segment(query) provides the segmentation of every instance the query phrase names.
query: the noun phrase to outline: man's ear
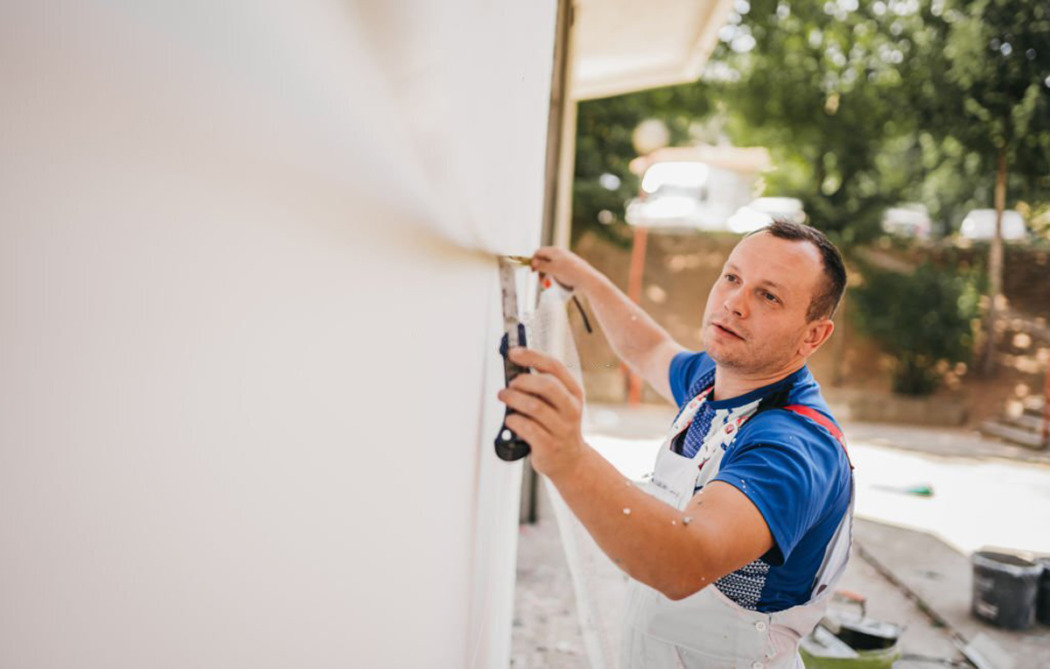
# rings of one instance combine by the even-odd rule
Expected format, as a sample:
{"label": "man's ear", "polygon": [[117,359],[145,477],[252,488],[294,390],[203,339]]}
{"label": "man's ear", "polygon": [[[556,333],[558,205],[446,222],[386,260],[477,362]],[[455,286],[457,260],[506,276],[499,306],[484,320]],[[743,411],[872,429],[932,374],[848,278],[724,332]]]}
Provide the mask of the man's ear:
{"label": "man's ear", "polygon": [[807,358],[817,351],[830,337],[835,328],[834,322],[829,318],[822,318],[814,321],[808,324],[804,337],[799,347],[798,352],[803,358]]}

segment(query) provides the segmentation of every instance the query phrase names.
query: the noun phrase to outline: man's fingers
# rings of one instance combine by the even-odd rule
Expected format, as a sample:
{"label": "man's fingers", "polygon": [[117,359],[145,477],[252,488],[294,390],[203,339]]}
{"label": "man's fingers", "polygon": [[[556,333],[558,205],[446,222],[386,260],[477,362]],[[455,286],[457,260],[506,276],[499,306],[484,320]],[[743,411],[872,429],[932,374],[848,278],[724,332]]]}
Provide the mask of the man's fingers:
{"label": "man's fingers", "polygon": [[554,265],[558,262],[563,252],[562,249],[554,247],[542,247],[533,254],[530,265],[533,270],[538,272],[549,274]]}
{"label": "man's fingers", "polygon": [[557,419],[556,409],[539,397],[532,394],[511,388],[500,390],[499,398],[510,408],[533,419],[541,425],[550,428]]}
{"label": "man's fingers", "polygon": [[545,439],[549,438],[550,434],[539,424],[535,421],[521,414],[513,414],[506,417],[505,426],[511,430],[519,437],[531,446],[536,447]]}
{"label": "man's fingers", "polygon": [[553,255],[560,250],[556,247],[542,247],[537,249],[533,255],[533,262],[541,262],[548,263],[553,261]]}
{"label": "man's fingers", "polygon": [[541,372],[551,374],[561,381],[573,396],[582,401],[583,397],[583,390],[561,362],[527,348],[515,347],[510,349],[509,354],[514,362],[520,365],[531,367]]}
{"label": "man's fingers", "polygon": [[573,418],[578,415],[579,401],[575,398],[558,378],[550,374],[535,373],[520,375],[512,381],[510,388],[534,395],[560,413],[567,417]]}

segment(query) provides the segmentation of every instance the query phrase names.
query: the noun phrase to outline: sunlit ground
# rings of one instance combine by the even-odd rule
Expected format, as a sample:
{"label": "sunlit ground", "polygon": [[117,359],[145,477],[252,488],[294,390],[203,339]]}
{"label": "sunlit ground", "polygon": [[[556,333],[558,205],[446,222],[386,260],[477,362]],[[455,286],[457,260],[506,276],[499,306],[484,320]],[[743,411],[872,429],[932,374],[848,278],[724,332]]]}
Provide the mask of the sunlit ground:
{"label": "sunlit ground", "polygon": [[[1029,463],[984,459],[947,458],[889,448],[862,441],[852,441],[849,446],[857,483],[856,516],[932,533],[964,553],[988,546],[1050,554],[1050,467]],[[657,436],[608,436],[616,431],[611,416],[605,416],[605,427],[587,434],[587,441],[628,477],[638,480],[651,471],[656,451],[662,440]],[[909,494],[905,489],[931,487],[934,495],[927,497]]]}

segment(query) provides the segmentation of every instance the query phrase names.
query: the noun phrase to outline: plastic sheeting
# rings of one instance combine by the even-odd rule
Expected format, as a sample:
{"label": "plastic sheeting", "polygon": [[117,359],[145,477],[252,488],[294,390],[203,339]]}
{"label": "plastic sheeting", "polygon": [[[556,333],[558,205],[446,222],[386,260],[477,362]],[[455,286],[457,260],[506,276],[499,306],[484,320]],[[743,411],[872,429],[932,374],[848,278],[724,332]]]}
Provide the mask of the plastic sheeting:
{"label": "plastic sheeting", "polygon": [[[601,600],[603,591],[609,591],[607,585],[600,582],[601,575],[607,572],[609,560],[548,479],[543,479],[559,530],[561,542],[572,578],[578,619],[589,666],[595,669],[603,669],[616,666],[618,650],[619,628],[621,622],[620,607],[604,608]],[[541,292],[535,310],[528,314],[525,322],[531,347],[559,360],[582,387],[582,370],[566,308],[572,295],[553,282],[550,288]]]}
{"label": "plastic sheeting", "polygon": [[539,241],[548,94],[554,33],[554,3],[430,3],[254,2],[61,1],[0,6],[0,320],[0,665],[23,667],[499,666],[508,658],[520,466],[498,462],[490,444],[501,419],[496,266],[490,252],[529,252]]}

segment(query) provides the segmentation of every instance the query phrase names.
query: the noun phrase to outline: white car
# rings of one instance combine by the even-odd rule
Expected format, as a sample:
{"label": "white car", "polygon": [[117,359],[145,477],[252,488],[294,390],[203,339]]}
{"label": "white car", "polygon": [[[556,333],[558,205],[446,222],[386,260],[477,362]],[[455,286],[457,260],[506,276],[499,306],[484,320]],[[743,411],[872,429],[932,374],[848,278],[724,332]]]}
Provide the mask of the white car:
{"label": "white car", "polygon": [[904,204],[887,209],[884,213],[881,221],[881,225],[884,232],[901,236],[927,240],[931,238],[932,223],[926,207],[921,204]]}
{"label": "white car", "polygon": [[[960,235],[966,239],[975,240],[991,240],[994,236],[996,221],[996,211],[992,209],[977,209],[969,212],[963,220],[960,230]],[[1015,210],[1004,210],[1003,215],[1001,234],[1004,241],[1015,241],[1027,239],[1028,231],[1023,216]]]}
{"label": "white car", "polygon": [[667,230],[700,231],[716,232],[725,230],[725,220],[749,198],[751,183],[737,173],[700,162],[670,161],[655,164],[648,168],[642,179],[643,196],[629,201],[626,208],[626,222],[631,225]]}

